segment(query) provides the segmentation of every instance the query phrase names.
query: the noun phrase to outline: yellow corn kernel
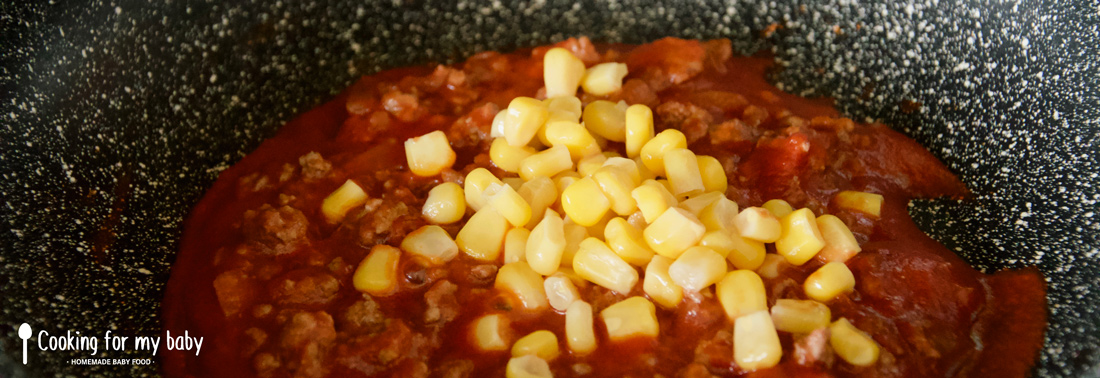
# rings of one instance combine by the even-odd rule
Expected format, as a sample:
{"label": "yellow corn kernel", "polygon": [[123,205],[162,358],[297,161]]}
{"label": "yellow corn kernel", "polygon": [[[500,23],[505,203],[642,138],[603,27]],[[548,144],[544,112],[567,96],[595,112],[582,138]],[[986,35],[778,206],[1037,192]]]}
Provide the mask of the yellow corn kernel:
{"label": "yellow corn kernel", "polygon": [[552,275],[561,264],[561,260],[566,244],[563,220],[555,211],[550,210],[545,213],[543,218],[532,231],[526,245],[526,260],[534,271],[542,275]]}
{"label": "yellow corn kernel", "polygon": [[[501,179],[502,183],[510,187],[514,190],[518,191],[522,184],[527,182],[521,178],[517,177],[506,177]],[[483,192],[483,196],[488,197],[488,195],[488,194]]]}
{"label": "yellow corn kernel", "polygon": [[600,154],[595,154],[584,157],[577,162],[577,172],[583,177],[590,177],[597,170],[603,166],[607,159],[606,155]]}
{"label": "yellow corn kernel", "polygon": [[603,242],[596,238],[590,237],[582,241],[576,254],[573,259],[573,269],[580,276],[590,282],[620,293],[629,293],[639,279],[637,271],[616,254]]}
{"label": "yellow corn kernel", "polygon": [[596,341],[594,329],[593,314],[593,310],[590,304],[582,300],[575,301],[567,308],[565,316],[565,331],[568,348],[575,354],[584,355],[590,353],[596,349]]}
{"label": "yellow corn kernel", "polygon": [[820,302],[827,302],[842,294],[849,292],[855,287],[855,279],[853,274],[850,270],[844,263],[836,262],[831,262],[824,265],[816,271],[807,277],[804,283],[804,292],[811,298]]}
{"label": "yellow corn kernel", "polygon": [[526,158],[521,163],[519,174],[522,179],[529,181],[539,176],[552,177],[561,172],[572,168],[572,162],[569,151],[565,146],[555,146],[546,149]]}
{"label": "yellow corn kernel", "polygon": [[686,210],[674,207],[670,207],[649,225],[643,232],[648,246],[655,252],[666,257],[676,259],[686,250],[700,241],[706,231],[705,227],[696,217]]}
{"label": "yellow corn kernel", "polygon": [[780,199],[771,199],[773,200],[766,201],[761,207],[768,210],[777,218],[781,218],[789,214],[794,211],[793,207],[789,203],[784,200]]}
{"label": "yellow corn kernel", "polygon": [[526,245],[530,236],[530,231],[524,228],[512,228],[506,234],[504,248],[504,255],[503,259],[505,264],[518,261],[526,261]]}
{"label": "yellow corn kernel", "polygon": [[666,151],[663,158],[664,162],[665,174],[668,179],[672,189],[671,192],[677,196],[692,196],[703,192],[705,188],[703,183],[696,156],[693,152],[685,148],[674,148]]}
{"label": "yellow corn kernel", "polygon": [[731,200],[723,195],[706,207],[701,210],[698,214],[700,220],[708,230],[718,230],[733,233],[738,233],[734,220],[739,213],[737,203]]}
{"label": "yellow corn kernel", "polygon": [[686,136],[678,130],[674,129],[666,129],[656,135],[643,145],[639,153],[642,159],[643,164],[652,172],[658,175],[665,175],[665,168],[664,159],[665,153],[669,150],[677,148],[687,148]]}
{"label": "yellow corn kernel", "polygon": [[504,123],[503,136],[507,143],[513,146],[526,146],[533,138],[549,117],[549,111],[544,103],[536,99],[528,97],[517,97],[509,103],[507,110],[507,115]]}
{"label": "yellow corn kernel", "polygon": [[717,230],[707,231],[697,245],[710,248],[723,257],[727,259],[729,255],[735,247],[733,238],[734,234],[728,233],[724,231]]}
{"label": "yellow corn kernel", "polygon": [[507,113],[506,109],[497,112],[493,119],[491,124],[490,137],[493,138],[499,138],[503,137],[504,126],[507,121]]}
{"label": "yellow corn kernel", "polygon": [[519,357],[529,355],[534,355],[544,360],[549,361],[553,360],[559,356],[558,341],[557,337],[553,332],[546,330],[540,330],[531,333],[521,338],[514,343],[512,347],[512,357]]}
{"label": "yellow corn kernel", "polygon": [[601,152],[606,158],[619,157],[623,157],[618,152],[610,150],[606,150],[608,151],[603,151]]}
{"label": "yellow corn kernel", "polygon": [[763,242],[747,239],[731,233],[727,235],[732,242],[730,252],[726,257],[733,265],[739,269],[755,270],[764,263],[766,254],[766,248]]}
{"label": "yellow corn kernel", "polygon": [[776,331],[768,312],[764,310],[738,317],[734,322],[734,360],[740,368],[746,371],[751,371],[773,367],[779,362],[782,355],[782,348]]}
{"label": "yellow corn kernel", "polygon": [[422,215],[430,222],[436,224],[449,224],[461,220],[465,213],[466,209],[466,203],[462,187],[455,183],[449,182],[445,182],[432,188],[429,193],[422,208]]}
{"label": "yellow corn kernel", "polygon": [[804,208],[795,211],[781,219],[782,232],[780,237],[775,243],[777,253],[783,256],[793,265],[800,266],[815,256],[824,246],[825,242],[818,227],[815,215],[811,210]]}
{"label": "yellow corn kernel", "polygon": [[379,244],[373,247],[368,255],[359,264],[353,276],[353,286],[358,290],[376,296],[388,296],[396,290],[398,282],[398,267],[401,251],[391,246]]}
{"label": "yellow corn kernel", "polygon": [[818,217],[817,220],[818,227],[825,242],[825,246],[820,251],[817,256],[827,262],[844,262],[861,251],[861,248],[850,230],[842,220],[835,216],[827,214]]}
{"label": "yellow corn kernel", "polygon": [[613,167],[621,169],[628,175],[635,186],[640,184],[642,180],[641,175],[636,162],[633,160],[622,157],[607,157],[603,164],[606,167]]}
{"label": "yellow corn kernel", "polygon": [[845,318],[840,318],[830,326],[830,344],[835,352],[844,360],[853,365],[860,366],[869,366],[875,363],[879,359],[880,349],[877,343],[868,335],[855,327]]}
{"label": "yellow corn kernel", "polygon": [[644,228],[648,225],[645,220],[643,213],[639,210],[632,214],[626,218],[627,222],[634,227],[640,230],[644,230]]}
{"label": "yellow corn kernel", "polygon": [[[553,178],[558,193],[562,193],[566,188],[579,179],[583,177],[583,176],[576,172],[571,170],[569,171],[561,172]],[[560,203],[554,205],[556,205],[560,207]],[[557,201],[557,198],[554,199]]]}
{"label": "yellow corn kernel", "polygon": [[755,271],[763,278],[773,279],[778,278],[781,271],[786,268],[787,264],[786,259],[779,255],[775,254],[767,254],[764,256],[763,263]]}
{"label": "yellow corn kernel", "polygon": [[443,169],[451,167],[455,161],[456,157],[445,134],[439,130],[406,140],[404,144],[408,167],[417,176],[433,176],[439,174]]}
{"label": "yellow corn kernel", "polygon": [[405,236],[400,245],[401,249],[410,253],[423,260],[430,265],[441,265],[451,260],[457,256],[458,252],[458,247],[456,243],[445,230],[435,224],[421,227]]}
{"label": "yellow corn kernel", "polygon": [[742,210],[733,220],[734,225],[742,237],[766,243],[775,242],[782,234],[782,228],[779,219],[766,209],[759,207],[750,207]]}
{"label": "yellow corn kernel", "polygon": [[533,148],[526,146],[512,146],[503,138],[497,138],[493,140],[490,149],[490,161],[502,170],[515,173],[519,171],[521,161],[537,152]]}
{"label": "yellow corn kernel", "polygon": [[669,275],[673,282],[688,291],[697,292],[721,280],[727,271],[727,266],[723,257],[716,252],[706,247],[697,246],[687,249],[669,266]]}
{"label": "yellow corn kernel", "polygon": [[719,199],[725,197],[724,194],[716,192],[708,192],[696,195],[681,201],[678,206],[688,211],[697,216],[698,216],[702,213],[703,209],[710,205]]}
{"label": "yellow corn kernel", "polygon": [[490,206],[507,219],[509,223],[516,227],[524,227],[530,219],[532,211],[529,205],[518,192],[509,185],[499,184],[493,183],[485,190],[484,194]]}
{"label": "yellow corn kernel", "polygon": [[366,201],[368,196],[359,185],[349,179],[337,189],[330,194],[323,200],[321,208],[323,214],[329,223],[336,223],[342,221],[347,212],[356,207],[363,205]]}
{"label": "yellow corn kernel", "polygon": [[621,89],[623,78],[628,74],[627,65],[622,63],[609,62],[599,64],[592,67],[587,70],[582,81],[582,87],[586,93],[598,96],[605,96],[616,92]]}
{"label": "yellow corn kernel", "polygon": [[570,96],[548,97],[544,102],[551,113],[558,112],[562,115],[562,119],[567,119],[564,115],[568,115],[572,117],[572,121],[579,121],[582,115],[582,108],[583,108],[581,100],[575,96],[571,95]]}
{"label": "yellow corn kernel", "polygon": [[580,293],[571,279],[563,273],[558,272],[548,277],[544,281],[544,289],[551,307],[559,311],[566,311],[573,302],[581,299]]}
{"label": "yellow corn kernel", "polygon": [[529,181],[524,182],[518,190],[519,195],[531,206],[531,219],[526,225],[527,228],[533,228],[542,218],[546,210],[557,201],[559,194],[555,185],[551,179],[543,176],[539,176]]}
{"label": "yellow corn kernel", "polygon": [[499,268],[494,284],[494,288],[515,295],[523,309],[534,311],[545,309],[548,305],[548,300],[544,289],[542,277],[530,267],[527,262],[521,261],[506,264]]}
{"label": "yellow corn kernel", "polygon": [[654,137],[654,128],[653,115],[651,110],[647,105],[637,104],[629,107],[625,114],[625,146],[628,157],[634,158],[639,156],[643,146]]}
{"label": "yellow corn kernel", "polygon": [[721,304],[728,317],[732,320],[759,311],[767,311],[767,297],[763,281],[755,272],[748,270],[736,270],[727,274],[717,285],[716,293]]}
{"label": "yellow corn kernel", "polygon": [[590,103],[586,106],[583,112],[582,119],[585,125],[593,133],[611,141],[620,142],[625,142],[625,114],[627,107],[625,103],[618,103],[602,100],[598,100]]}
{"label": "yellow corn kernel", "polygon": [[650,180],[656,180],[657,174],[651,171],[643,162],[641,156],[637,156],[632,159],[637,167],[639,174],[639,178],[641,181]]}
{"label": "yellow corn kernel", "polygon": [[630,194],[637,187],[633,180],[625,170],[616,166],[604,166],[596,171],[592,176],[610,202],[610,208],[617,214],[623,216],[628,216],[637,210],[637,203]]}
{"label": "yellow corn kernel", "polygon": [[549,365],[544,359],[534,355],[525,355],[511,358],[506,365],[506,378],[554,378]]}
{"label": "yellow corn kernel", "polygon": [[502,184],[503,182],[485,168],[476,168],[467,174],[464,181],[464,193],[467,206],[476,212],[486,205],[486,201],[483,195],[484,191],[493,183]]}
{"label": "yellow corn kernel", "polygon": [[671,207],[679,205],[676,197],[671,194],[665,186],[653,180],[646,180],[631,192],[631,197],[635,199],[638,207],[641,212],[646,223],[652,223],[667,210]]}
{"label": "yellow corn kernel", "polygon": [[510,323],[507,317],[500,314],[489,314],[481,317],[475,320],[473,326],[473,343],[480,351],[503,351],[509,349],[511,334]]}
{"label": "yellow corn kernel", "polygon": [[598,222],[591,226],[586,227],[587,234],[599,238],[603,235],[607,225],[611,220],[619,217],[613,212],[607,212],[603,218]]}
{"label": "yellow corn kernel", "polygon": [[494,261],[499,257],[508,228],[508,221],[492,207],[486,207],[474,213],[457,234],[455,240],[459,248],[469,256],[482,261]]}
{"label": "yellow corn kernel", "polygon": [[562,96],[575,96],[579,85],[585,73],[586,68],[583,62],[568,50],[560,47],[549,49],[544,56],[543,63],[543,71],[544,83],[546,90],[546,96],[550,98]]}
{"label": "yellow corn kernel", "polygon": [[673,281],[669,275],[669,268],[673,260],[666,257],[657,255],[653,257],[646,267],[643,283],[643,291],[655,302],[665,308],[670,309],[676,308],[679,305],[683,298],[682,288]]}
{"label": "yellow corn kernel", "polygon": [[589,233],[585,227],[577,224],[570,219],[566,219],[564,223],[564,232],[566,240],[566,246],[562,256],[561,265],[571,269],[573,262],[573,258],[579,249],[582,241],[589,237]]}
{"label": "yellow corn kernel", "polygon": [[[543,146],[550,146],[551,144],[546,133],[548,129],[553,127],[553,125],[558,123],[579,124],[580,122],[580,117],[578,112],[576,116],[571,111],[561,110],[549,110],[549,114],[548,118],[541,128],[536,132],[536,136],[529,145],[534,145],[535,139]],[[551,98],[543,101],[548,107],[552,106]]]}
{"label": "yellow corn kernel", "polygon": [[725,194],[728,187],[728,179],[724,168],[720,162],[714,157],[700,154],[697,158],[697,164],[702,178],[705,191],[713,191]]}
{"label": "yellow corn kernel", "polygon": [[578,224],[586,227],[594,225],[599,222],[610,208],[611,204],[596,181],[589,177],[585,177],[576,181],[563,191],[561,197],[562,208],[568,217]]}
{"label": "yellow corn kernel", "polygon": [[771,317],[777,330],[787,332],[804,334],[809,333],[817,329],[829,326],[831,318],[831,312],[828,306],[816,301],[810,300],[778,299],[771,309]]}
{"label": "yellow corn kernel", "polygon": [[835,196],[834,200],[839,208],[859,211],[875,217],[880,217],[883,200],[883,196],[879,194],[853,191],[842,191]]}
{"label": "yellow corn kernel", "polygon": [[545,140],[552,146],[563,146],[567,148],[573,160],[578,160],[584,157],[600,153],[600,148],[596,141],[586,128],[579,123],[570,121],[556,121],[547,123],[544,129]]}
{"label": "yellow corn kernel", "polygon": [[637,337],[656,338],[660,332],[654,304],[641,296],[631,297],[607,307],[599,314],[607,329],[609,341],[621,341]]}
{"label": "yellow corn kernel", "polygon": [[654,257],[654,252],[646,245],[642,231],[631,225],[623,218],[615,217],[608,222],[604,230],[603,234],[609,247],[626,262],[635,266],[645,266]]}

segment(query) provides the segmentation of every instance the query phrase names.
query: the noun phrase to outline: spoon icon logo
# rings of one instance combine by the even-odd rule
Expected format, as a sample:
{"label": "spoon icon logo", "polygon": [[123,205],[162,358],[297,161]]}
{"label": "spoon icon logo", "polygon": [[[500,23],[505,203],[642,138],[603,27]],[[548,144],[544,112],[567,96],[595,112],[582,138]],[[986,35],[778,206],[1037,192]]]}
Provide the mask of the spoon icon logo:
{"label": "spoon icon logo", "polygon": [[22,349],[22,361],[25,366],[27,363],[27,340],[32,336],[32,331],[30,325],[26,323],[20,325],[18,332],[18,336],[23,340]]}

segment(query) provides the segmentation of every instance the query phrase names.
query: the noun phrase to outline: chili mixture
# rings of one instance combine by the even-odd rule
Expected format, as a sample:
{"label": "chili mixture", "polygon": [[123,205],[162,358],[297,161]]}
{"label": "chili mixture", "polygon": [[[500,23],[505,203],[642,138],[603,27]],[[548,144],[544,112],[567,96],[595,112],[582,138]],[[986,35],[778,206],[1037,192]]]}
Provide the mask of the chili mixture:
{"label": "chili mixture", "polygon": [[729,40],[698,41],[667,38],[643,45],[595,45],[583,37],[512,53],[482,52],[459,64],[395,69],[364,77],[336,99],[302,115],[221,176],[190,215],[163,305],[167,329],[207,337],[201,356],[171,350],[163,359],[166,376],[254,377],[735,377],[1020,377],[1029,374],[1041,348],[1047,313],[1044,280],[1035,268],[982,274],[916,228],[906,210],[910,198],[968,198],[968,189],[921,145],[884,125],[859,123],[839,115],[827,99],[807,99],[784,93],[764,81],[770,58],[732,56]]}

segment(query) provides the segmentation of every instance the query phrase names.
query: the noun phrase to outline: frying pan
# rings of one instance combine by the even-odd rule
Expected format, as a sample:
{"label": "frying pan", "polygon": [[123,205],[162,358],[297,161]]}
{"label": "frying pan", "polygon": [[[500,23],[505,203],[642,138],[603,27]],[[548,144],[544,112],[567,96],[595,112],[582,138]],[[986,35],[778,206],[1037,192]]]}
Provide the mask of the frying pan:
{"label": "frying pan", "polygon": [[[691,38],[730,37],[738,53],[771,52],[779,63],[772,79],[785,91],[808,96],[833,96],[841,110],[855,119],[885,121],[922,143],[959,175],[977,195],[973,202],[918,201],[910,208],[920,227],[984,271],[1037,265],[1048,278],[1051,321],[1036,376],[1053,377],[1096,376],[1100,358],[1100,177],[1100,7],[1094,2],[998,2],[979,0],[933,0],[866,3],[844,0],[799,2],[790,0],[657,2],[621,0],[582,5],[551,0],[520,2],[336,1],[92,1],[57,0],[0,5],[0,332],[0,376],[93,375],[158,375],[159,366],[78,366],[68,363],[80,353],[31,351],[30,364],[22,365],[18,327],[25,322],[54,334],[68,331],[156,336],[160,331],[159,305],[187,211],[221,172],[273,134],[282,123],[339,92],[359,76],[390,67],[457,60],[482,50],[512,50],[585,34],[597,41],[639,43],[670,35]],[[98,358],[146,358],[149,352],[99,352]]]}

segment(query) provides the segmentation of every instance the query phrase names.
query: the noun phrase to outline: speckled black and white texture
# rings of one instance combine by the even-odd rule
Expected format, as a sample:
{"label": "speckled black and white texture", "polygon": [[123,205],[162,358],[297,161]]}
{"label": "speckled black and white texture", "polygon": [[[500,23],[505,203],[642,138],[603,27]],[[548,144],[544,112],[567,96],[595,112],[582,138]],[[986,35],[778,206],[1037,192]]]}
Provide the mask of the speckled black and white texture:
{"label": "speckled black and white texture", "polygon": [[[796,1],[673,2],[608,1],[583,6],[553,1],[435,4],[414,0],[368,4],[358,1],[157,1],[0,3],[0,352],[0,376],[158,375],[158,366],[71,366],[66,362],[80,353],[31,353],[31,364],[23,368],[15,328],[24,321],[53,332],[66,330],[151,336],[160,332],[159,305],[185,215],[219,173],[275,133],[279,125],[343,89],[358,76],[388,67],[458,59],[480,50],[531,46],[583,33],[601,41],[643,42],[667,35],[700,38],[729,37],[743,54],[770,47],[785,70],[774,76],[781,87],[796,94],[836,96],[840,109],[858,119],[883,120],[919,140],[956,171],[979,197],[973,202],[921,201],[911,208],[921,226],[983,271],[1038,265],[1048,276],[1052,320],[1038,375],[1053,377],[1096,375],[1100,357],[1100,159],[1100,3],[918,0],[869,5],[850,0],[816,1],[801,7]],[[121,207],[116,238],[103,255],[92,252],[93,241],[114,207]],[[923,103],[920,112],[906,114],[897,106],[902,99]],[[96,357],[143,358],[147,353],[101,353]],[[759,32],[775,22],[784,27],[762,41]],[[131,182],[126,190],[116,190],[124,176]]]}

